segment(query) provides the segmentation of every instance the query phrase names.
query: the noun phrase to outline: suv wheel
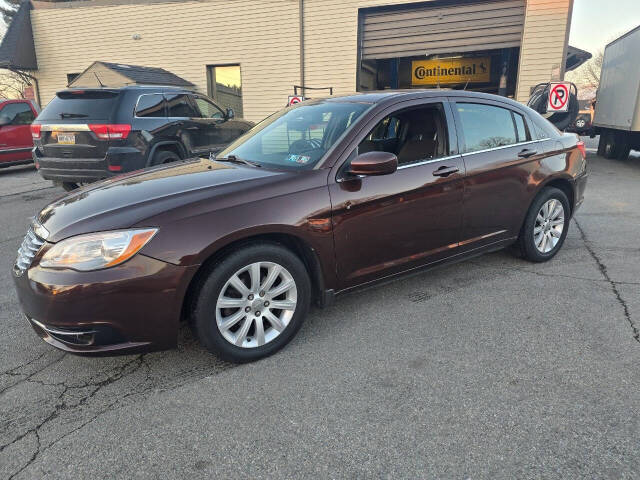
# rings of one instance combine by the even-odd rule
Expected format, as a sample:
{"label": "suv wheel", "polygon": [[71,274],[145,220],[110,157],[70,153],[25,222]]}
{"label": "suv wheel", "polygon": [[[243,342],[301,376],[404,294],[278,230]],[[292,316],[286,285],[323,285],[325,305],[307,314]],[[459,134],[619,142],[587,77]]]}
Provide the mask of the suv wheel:
{"label": "suv wheel", "polygon": [[74,190],[78,188],[80,186],[76,183],[72,182],[62,182],[62,187],[64,190],[69,192]]}
{"label": "suv wheel", "polygon": [[554,257],[562,246],[566,237],[570,220],[570,209],[568,200],[564,192],[556,188],[548,187],[542,190],[534,200],[528,212],[518,240],[520,252],[525,259],[535,262],[542,262],[547,261]]}
{"label": "suv wheel", "polygon": [[305,266],[298,257],[284,247],[276,244],[261,243],[247,246],[232,253],[214,267],[202,284],[195,302],[192,319],[196,334],[206,348],[225,360],[237,363],[253,361],[271,355],[287,344],[299,330],[307,314],[310,301],[311,285]]}
{"label": "suv wheel", "polygon": [[175,152],[166,150],[161,150],[163,151],[156,152],[153,157],[151,164],[153,166],[174,162],[180,160],[180,158]]}

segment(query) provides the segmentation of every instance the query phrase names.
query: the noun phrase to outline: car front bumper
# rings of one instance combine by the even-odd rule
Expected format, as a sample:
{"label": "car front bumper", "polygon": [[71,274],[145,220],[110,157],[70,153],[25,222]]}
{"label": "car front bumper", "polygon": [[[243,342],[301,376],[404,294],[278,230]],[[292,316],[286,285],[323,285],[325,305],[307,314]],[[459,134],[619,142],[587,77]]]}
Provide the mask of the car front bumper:
{"label": "car front bumper", "polygon": [[89,272],[45,269],[38,266],[37,262],[46,249],[45,245],[30,268],[21,275],[13,272],[15,286],[24,315],[41,338],[58,349],[77,354],[116,354],[175,348],[183,300],[187,287],[196,267],[182,267],[170,264],[139,254],[121,265],[107,269]]}

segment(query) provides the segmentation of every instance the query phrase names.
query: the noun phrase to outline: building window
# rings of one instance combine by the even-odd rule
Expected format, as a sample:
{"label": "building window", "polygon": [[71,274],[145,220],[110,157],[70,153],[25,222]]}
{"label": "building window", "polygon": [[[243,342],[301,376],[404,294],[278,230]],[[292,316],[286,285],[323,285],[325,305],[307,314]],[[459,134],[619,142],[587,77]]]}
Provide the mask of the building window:
{"label": "building window", "polygon": [[67,85],[69,85],[81,74],[79,73],[68,73],[67,76]]}
{"label": "building window", "polygon": [[233,109],[236,116],[240,118],[243,117],[242,86],[240,65],[209,65],[207,68],[207,79],[208,95],[224,108],[229,107]]}

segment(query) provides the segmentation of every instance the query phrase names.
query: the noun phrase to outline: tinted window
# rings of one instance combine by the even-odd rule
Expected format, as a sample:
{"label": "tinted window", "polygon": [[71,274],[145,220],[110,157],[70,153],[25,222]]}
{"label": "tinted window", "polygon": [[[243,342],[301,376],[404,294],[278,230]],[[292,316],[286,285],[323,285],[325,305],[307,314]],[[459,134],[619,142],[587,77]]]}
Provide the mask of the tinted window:
{"label": "tinted window", "polygon": [[71,91],[59,92],[44,109],[40,114],[38,120],[55,121],[62,119],[97,119],[106,120],[110,119],[115,108],[119,97],[119,92],[71,90]]}
{"label": "tinted window", "polygon": [[374,151],[383,151],[396,154],[400,165],[413,163],[441,157],[447,155],[448,150],[447,145],[446,122],[441,104],[433,104],[428,106],[401,111],[385,118],[379,122],[358,146],[358,154]]}
{"label": "tinted window", "polygon": [[530,111],[530,115],[532,118],[534,127],[536,131],[537,138],[540,139],[553,138],[559,136],[560,132],[556,127],[538,113],[534,111]]}
{"label": "tinted window", "polygon": [[188,95],[184,94],[177,94],[175,95],[167,95],[168,115],[170,117],[185,117],[192,118],[201,116],[196,112],[194,108],[189,101]]}
{"label": "tinted window", "polygon": [[203,118],[224,119],[224,115],[222,111],[216,106],[212,103],[200,97],[196,97],[195,102],[197,107],[200,113]]}
{"label": "tinted window", "polygon": [[530,140],[530,138],[528,135],[523,116],[514,112],[513,114],[517,132],[518,142],[522,142]]}
{"label": "tinted window", "polygon": [[136,108],[136,116],[141,117],[165,117],[164,96],[161,94],[146,94],[139,97]]}
{"label": "tinted window", "polygon": [[465,103],[458,103],[457,108],[462,125],[465,143],[465,152],[470,152],[488,149],[517,143],[516,132],[510,110],[504,108],[481,104]]}
{"label": "tinted window", "polygon": [[0,112],[0,117],[4,117],[8,119],[9,123],[13,125],[26,125],[32,123],[35,117],[29,106],[25,103],[13,103],[5,106]]}

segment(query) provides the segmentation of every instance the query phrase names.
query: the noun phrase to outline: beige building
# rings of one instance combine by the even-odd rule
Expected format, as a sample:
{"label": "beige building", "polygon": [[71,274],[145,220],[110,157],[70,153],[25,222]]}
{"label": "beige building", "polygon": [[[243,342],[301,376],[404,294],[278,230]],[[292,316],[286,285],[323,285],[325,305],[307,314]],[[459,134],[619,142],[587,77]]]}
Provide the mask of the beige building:
{"label": "beige building", "polygon": [[[531,88],[538,83],[562,78],[567,64],[567,43],[573,0],[416,1],[404,0],[211,0],[189,1],[145,0],[88,0],[54,3],[33,1],[22,21],[30,26],[36,62],[29,65],[11,65],[15,68],[31,67],[31,73],[36,79],[40,102],[44,104],[95,61],[161,67],[194,84],[196,89],[214,96],[220,103],[234,105],[248,119],[256,121],[284,106],[295,85],[326,90],[304,89],[302,93],[311,97],[387,88],[465,88],[507,95],[526,102]],[[6,39],[0,48],[0,67],[11,63],[10,41]]]}

